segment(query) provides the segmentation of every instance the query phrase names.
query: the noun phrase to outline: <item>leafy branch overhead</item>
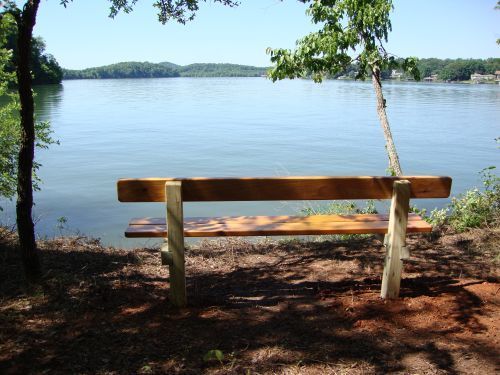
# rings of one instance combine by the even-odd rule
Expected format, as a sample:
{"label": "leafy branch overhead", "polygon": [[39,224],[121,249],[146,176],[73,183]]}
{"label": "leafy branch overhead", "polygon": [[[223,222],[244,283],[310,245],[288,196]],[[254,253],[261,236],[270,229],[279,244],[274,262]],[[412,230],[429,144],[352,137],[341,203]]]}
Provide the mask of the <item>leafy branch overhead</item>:
{"label": "leafy branch overhead", "polygon": [[311,33],[297,42],[297,48],[293,51],[281,48],[275,49],[267,48],[275,67],[269,73],[273,81],[289,78],[297,78],[311,75],[316,82],[320,82],[325,75],[333,75],[343,72],[353,63],[357,64],[358,68],[356,79],[365,79],[375,67],[377,70],[401,68],[418,80],[420,76],[416,64],[418,59],[411,57],[401,60],[387,51],[384,45],[392,28],[389,15],[393,7],[391,0],[313,0],[306,13],[311,17],[313,23],[321,25],[320,30]]}
{"label": "leafy branch overhead", "polygon": [[[497,1],[497,3],[495,7],[496,10],[500,10],[500,1]],[[496,40],[496,43],[500,45],[500,38]]]}
{"label": "leafy branch overhead", "polygon": [[[158,0],[153,2],[153,6],[158,9],[158,20],[163,24],[165,24],[171,20],[174,20],[182,24],[193,20],[197,11],[199,10],[199,2],[201,1],[205,2],[208,0]],[[111,4],[110,9],[110,17],[114,18],[119,12],[130,13],[133,9],[134,5],[140,0],[108,0]],[[239,1],[231,0],[212,0],[213,2],[232,7],[239,5]],[[65,6],[74,0],[60,0],[60,3]]]}
{"label": "leafy branch overhead", "polygon": [[[16,91],[10,88],[16,86],[17,82],[15,73],[12,69],[12,55],[17,53],[16,48],[10,45],[9,41],[15,34],[15,27],[14,20],[11,16],[7,15],[0,18],[0,96],[3,100],[0,110],[0,197],[11,199],[15,196],[17,185],[18,161],[17,157],[20,149],[21,133],[21,124],[17,113],[20,108],[19,97]],[[46,149],[52,144],[59,143],[52,138],[52,131],[48,122],[41,122],[35,121],[35,147]],[[33,167],[33,186],[34,190],[38,190],[40,180],[36,173],[41,165],[34,160]],[[36,58],[40,56],[35,54],[40,51],[35,49],[33,51]],[[36,40],[36,44],[43,44],[40,40]]]}

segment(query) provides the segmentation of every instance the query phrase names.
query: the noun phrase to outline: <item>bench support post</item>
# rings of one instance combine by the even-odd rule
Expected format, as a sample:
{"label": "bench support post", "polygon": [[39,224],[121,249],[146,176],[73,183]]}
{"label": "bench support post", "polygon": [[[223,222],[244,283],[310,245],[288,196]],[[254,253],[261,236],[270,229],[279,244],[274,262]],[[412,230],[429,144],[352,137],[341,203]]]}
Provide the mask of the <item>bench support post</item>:
{"label": "bench support post", "polygon": [[168,261],[169,265],[170,283],[170,299],[173,305],[177,307],[183,307],[187,304],[186,293],[185,266],[184,249],[183,207],[182,196],[182,185],[181,181],[168,181],[165,185],[165,189],[167,208],[167,233],[168,237],[167,242],[168,246],[168,250],[172,257]]}
{"label": "bench support post", "polygon": [[406,180],[394,181],[392,199],[389,218],[388,231],[385,241],[386,251],[381,291],[381,297],[390,299],[399,297],[402,268],[403,264],[401,259],[405,257],[404,251],[409,208],[410,192],[410,182]]}

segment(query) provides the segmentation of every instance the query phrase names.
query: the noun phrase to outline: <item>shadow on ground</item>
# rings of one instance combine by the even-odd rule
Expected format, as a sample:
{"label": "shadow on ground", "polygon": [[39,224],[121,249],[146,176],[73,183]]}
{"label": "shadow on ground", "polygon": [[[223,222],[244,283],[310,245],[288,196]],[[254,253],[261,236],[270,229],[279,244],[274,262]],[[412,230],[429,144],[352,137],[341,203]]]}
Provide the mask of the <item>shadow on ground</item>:
{"label": "shadow on ground", "polygon": [[[378,241],[371,239],[346,243],[272,243],[252,244],[236,241],[229,241],[206,244],[190,251],[187,259],[189,307],[179,311],[172,308],[168,301],[168,271],[159,264],[159,251],[145,249],[128,251],[101,247],[97,242],[83,239],[49,241],[43,245],[42,254],[46,272],[42,286],[31,290],[23,290],[17,253],[5,244],[2,248],[0,290],[0,373],[11,373],[281,373],[293,374],[326,373],[495,373],[498,355],[498,285],[495,281],[496,267],[484,257],[447,244],[442,240],[432,243],[416,237],[410,241],[413,258],[407,265],[400,300],[384,301],[378,298],[384,251]],[[220,350],[224,356],[222,360],[206,357],[209,350]]]}

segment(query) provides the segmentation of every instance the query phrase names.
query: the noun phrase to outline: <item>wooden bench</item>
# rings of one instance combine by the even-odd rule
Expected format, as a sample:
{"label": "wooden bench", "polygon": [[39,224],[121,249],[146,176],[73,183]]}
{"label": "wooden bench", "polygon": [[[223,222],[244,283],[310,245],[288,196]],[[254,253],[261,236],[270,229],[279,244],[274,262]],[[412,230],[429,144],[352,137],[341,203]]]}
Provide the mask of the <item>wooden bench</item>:
{"label": "wooden bench", "polygon": [[[319,176],[315,177],[198,178],[156,178],[120,179],[117,184],[119,202],[166,202],[166,218],[146,218],[132,219],[125,233],[125,237],[165,237],[166,242],[161,251],[162,264],[168,264],[170,273],[170,299],[173,304],[180,307],[187,304],[186,292],[184,249],[184,237],[253,236],[316,235],[337,234],[385,234],[386,253],[381,290],[381,298],[396,298],[399,294],[402,266],[402,260],[409,256],[405,246],[406,232],[430,232],[433,228],[418,215],[408,214],[410,198],[445,198],[449,196],[451,187],[451,178],[435,176],[375,177],[370,176],[348,177]],[[389,215],[368,214],[348,215],[276,216],[200,217],[184,218],[182,202],[319,200],[351,200],[356,199],[392,199]]]}

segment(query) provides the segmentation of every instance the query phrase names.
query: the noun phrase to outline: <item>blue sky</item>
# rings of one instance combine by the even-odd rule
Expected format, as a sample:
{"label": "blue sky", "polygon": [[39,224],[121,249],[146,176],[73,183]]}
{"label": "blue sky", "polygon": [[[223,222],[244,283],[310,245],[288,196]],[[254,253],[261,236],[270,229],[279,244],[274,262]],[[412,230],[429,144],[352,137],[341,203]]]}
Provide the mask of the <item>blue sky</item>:
{"label": "blue sky", "polygon": [[[63,67],[76,69],[102,65],[123,61],[148,61],[155,62],[168,61],[183,65],[198,62],[226,62],[262,66],[270,65],[269,58],[264,52],[267,47],[293,48],[297,39],[314,29],[305,13],[306,5],[294,0],[242,0],[238,8],[229,8],[209,2],[202,4],[195,20],[185,26],[173,23],[164,26],[158,22],[152,0],[140,0],[131,14],[119,14],[115,19],[108,18],[109,2],[104,0],[75,0],[65,8],[59,4],[59,0],[42,0],[34,33],[45,38],[48,52],[53,54]],[[395,0],[392,16],[393,30],[389,37],[388,51],[400,56],[451,58],[483,58],[500,56],[500,47],[495,42],[500,36],[500,10],[493,10],[497,0]]]}

